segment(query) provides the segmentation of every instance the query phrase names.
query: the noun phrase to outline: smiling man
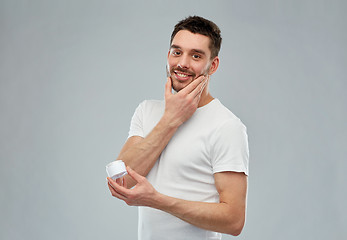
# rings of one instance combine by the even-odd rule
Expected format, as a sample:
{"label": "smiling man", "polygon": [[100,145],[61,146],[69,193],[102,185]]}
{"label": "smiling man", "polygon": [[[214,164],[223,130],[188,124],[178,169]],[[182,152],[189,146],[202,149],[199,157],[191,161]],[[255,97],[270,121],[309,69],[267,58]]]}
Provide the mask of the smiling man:
{"label": "smiling man", "polygon": [[211,96],[208,87],[211,75],[215,73],[219,65],[219,53],[221,42],[220,30],[213,22],[198,16],[185,18],[176,25],[172,34],[167,60],[167,80],[165,88],[165,101],[143,101],[136,110],[130,126],[129,136],[118,157],[126,163],[129,175],[116,181],[108,178],[108,186],[112,195],[132,206],[139,206],[139,218],[138,235],[141,240],[187,239],[191,240],[212,239],[221,239],[221,233],[239,235],[243,228],[245,220],[247,189],[248,163],[248,143],[246,129],[240,120],[217,99]]}

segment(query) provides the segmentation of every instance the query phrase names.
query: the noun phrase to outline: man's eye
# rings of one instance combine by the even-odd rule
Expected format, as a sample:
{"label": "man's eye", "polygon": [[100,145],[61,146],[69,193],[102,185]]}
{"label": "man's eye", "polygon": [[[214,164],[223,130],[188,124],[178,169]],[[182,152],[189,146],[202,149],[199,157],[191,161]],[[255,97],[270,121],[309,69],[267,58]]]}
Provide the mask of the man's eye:
{"label": "man's eye", "polygon": [[194,54],[192,57],[195,59],[197,59],[201,58],[200,55]]}
{"label": "man's eye", "polygon": [[172,51],[172,54],[175,56],[179,56],[181,54],[180,51]]}

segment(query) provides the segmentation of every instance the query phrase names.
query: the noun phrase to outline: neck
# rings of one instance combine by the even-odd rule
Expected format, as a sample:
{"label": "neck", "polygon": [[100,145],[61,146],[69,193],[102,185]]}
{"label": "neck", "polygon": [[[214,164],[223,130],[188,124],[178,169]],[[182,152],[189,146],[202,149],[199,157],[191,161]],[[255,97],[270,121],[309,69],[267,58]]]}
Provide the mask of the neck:
{"label": "neck", "polygon": [[209,92],[208,88],[208,84],[207,84],[203,91],[201,95],[200,100],[198,104],[198,108],[201,107],[202,107],[208,104],[209,103],[214,99]]}

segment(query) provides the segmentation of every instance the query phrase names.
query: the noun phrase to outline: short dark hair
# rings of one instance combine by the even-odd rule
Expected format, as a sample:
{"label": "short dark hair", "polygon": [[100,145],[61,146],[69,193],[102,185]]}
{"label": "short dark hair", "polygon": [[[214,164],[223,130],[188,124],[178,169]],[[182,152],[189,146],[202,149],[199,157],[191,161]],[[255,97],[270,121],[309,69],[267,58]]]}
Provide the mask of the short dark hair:
{"label": "short dark hair", "polygon": [[206,36],[210,38],[210,43],[209,47],[211,51],[211,59],[212,59],[218,55],[221,45],[222,40],[221,33],[220,29],[219,28],[216,24],[211,21],[206,19],[199,16],[189,16],[176,24],[173,31],[171,35],[170,45],[171,45],[174,38],[177,33],[181,30],[187,30],[193,33],[197,33]]}

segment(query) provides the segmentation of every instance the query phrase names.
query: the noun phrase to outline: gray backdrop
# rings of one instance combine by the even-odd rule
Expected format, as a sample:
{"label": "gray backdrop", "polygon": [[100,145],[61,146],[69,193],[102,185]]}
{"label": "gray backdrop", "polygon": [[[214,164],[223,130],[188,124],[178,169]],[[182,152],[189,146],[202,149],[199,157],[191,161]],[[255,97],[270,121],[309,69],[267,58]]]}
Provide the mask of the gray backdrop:
{"label": "gray backdrop", "polygon": [[68,0],[50,1],[0,0],[0,159],[0,239],[137,239],[137,207],[131,207],[111,197],[106,186],[105,164],[115,159],[127,136],[130,120],[136,106],[144,99],[163,99],[165,79],[165,67],[170,35],[174,25],[185,16],[197,14],[215,21],[221,27],[223,38],[220,68],[212,78],[211,92],[247,124],[251,152],[247,221],[243,232],[238,238],[224,235],[224,239],[284,240],[303,239],[342,239],[346,234],[346,178],[343,171],[346,167],[347,117],[346,81],[347,43],[346,24],[346,1],[299,0],[295,1],[158,1],[102,1]]}

